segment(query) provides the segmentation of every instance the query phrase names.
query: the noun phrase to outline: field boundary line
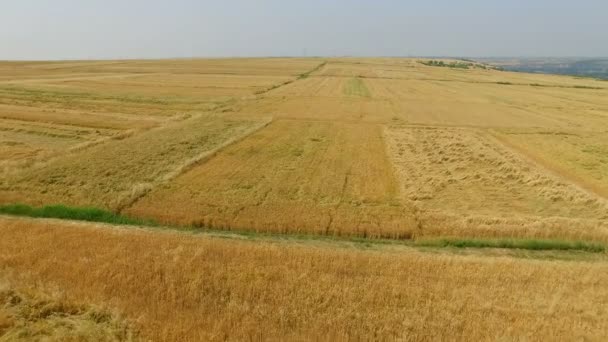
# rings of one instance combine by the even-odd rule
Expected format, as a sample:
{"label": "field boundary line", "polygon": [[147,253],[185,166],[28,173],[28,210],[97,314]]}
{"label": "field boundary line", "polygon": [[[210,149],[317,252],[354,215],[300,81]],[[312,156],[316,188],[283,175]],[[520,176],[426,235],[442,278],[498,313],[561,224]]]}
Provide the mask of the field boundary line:
{"label": "field boundary line", "polygon": [[323,67],[328,63],[327,61],[323,61],[318,65],[314,68],[308,71],[298,75],[293,79],[271,86],[269,88],[258,91],[259,92],[254,93],[254,95],[264,95],[272,91],[283,87],[296,82],[300,80],[305,79],[311,76],[311,74],[319,70]]}
{"label": "field boundary line", "polygon": [[131,192],[118,201],[116,210],[119,214],[132,206],[145,196],[156,187],[172,180],[196,166],[206,162],[228,147],[245,139],[255,133],[267,127],[273,122],[273,118],[268,118],[248,129],[239,135],[228,139],[213,149],[203,152],[196,156],[186,160],[172,170],[160,176],[155,180],[151,182],[135,185],[131,188]]}

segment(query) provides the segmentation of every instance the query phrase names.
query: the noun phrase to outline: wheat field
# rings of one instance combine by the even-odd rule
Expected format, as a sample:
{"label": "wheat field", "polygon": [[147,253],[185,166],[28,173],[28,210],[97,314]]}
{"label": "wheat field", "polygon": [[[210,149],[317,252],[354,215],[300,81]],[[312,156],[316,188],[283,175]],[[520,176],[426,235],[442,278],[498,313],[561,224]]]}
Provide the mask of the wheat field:
{"label": "wheat field", "polygon": [[504,254],[486,255],[405,249],[362,249],[331,243],[272,241],[248,241],[177,233],[115,228],[90,224],[1,218],[0,229],[3,237],[0,241],[0,271],[14,274],[13,286],[36,283],[60,288],[63,297],[75,303],[83,302],[100,307],[112,307],[130,322],[131,330],[127,332],[144,340],[170,341],[233,340],[474,340],[600,340],[608,334],[607,315],[608,292],[605,287],[608,271],[604,255],[598,259],[544,260],[537,258],[510,257]]}
{"label": "wheat field", "polygon": [[[113,341],[294,340],[605,340],[606,335],[608,214],[608,82],[586,78],[506,72],[478,62],[455,68],[452,61],[433,62],[407,58],[237,58],[217,59],[33,62],[0,62],[0,213],[62,219],[0,217],[0,341],[25,340]],[[101,221],[148,225],[131,227],[74,221]]]}
{"label": "wheat field", "polygon": [[156,189],[141,199],[125,212],[131,216],[152,218],[167,224],[174,222],[186,225],[227,229],[301,233],[315,233],[327,235],[345,235],[354,234],[372,237],[401,238],[411,236],[415,225],[413,213],[408,207],[401,205],[396,195],[398,191],[389,160],[377,151],[384,149],[380,126],[342,123],[308,122],[300,123],[286,120],[276,122],[225,150],[215,158],[182,174],[172,182]]}
{"label": "wheat field", "polygon": [[55,204],[97,207],[169,224],[212,228],[405,239],[425,236],[494,237],[526,237],[607,241],[608,202],[606,198],[607,152],[603,138],[608,130],[608,87],[605,82],[571,77],[502,72],[478,63],[467,69],[428,66],[420,60],[387,58],[344,59],[239,59],[0,63],[5,72],[0,82],[0,203]]}

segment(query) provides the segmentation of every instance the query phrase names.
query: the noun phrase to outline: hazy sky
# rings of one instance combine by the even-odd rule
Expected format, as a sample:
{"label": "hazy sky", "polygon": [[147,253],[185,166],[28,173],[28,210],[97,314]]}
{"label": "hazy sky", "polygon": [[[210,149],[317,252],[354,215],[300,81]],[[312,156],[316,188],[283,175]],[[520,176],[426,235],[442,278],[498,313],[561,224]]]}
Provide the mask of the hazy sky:
{"label": "hazy sky", "polygon": [[291,1],[285,0],[170,0],[3,0],[0,9],[0,59],[63,59],[234,56],[274,56],[331,55],[380,56],[436,55],[448,56],[608,56],[608,0],[414,0],[324,0]]}

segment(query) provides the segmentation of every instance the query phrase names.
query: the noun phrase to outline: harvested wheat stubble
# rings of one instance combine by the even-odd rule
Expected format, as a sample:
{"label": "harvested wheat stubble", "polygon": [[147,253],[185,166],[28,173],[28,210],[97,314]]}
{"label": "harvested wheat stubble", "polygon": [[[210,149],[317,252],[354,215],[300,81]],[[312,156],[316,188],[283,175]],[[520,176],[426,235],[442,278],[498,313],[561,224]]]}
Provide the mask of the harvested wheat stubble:
{"label": "harvested wheat stubble", "polygon": [[[455,81],[447,71],[440,79],[378,79],[370,78],[364,79],[374,98],[390,102],[393,106],[395,115],[415,124],[512,128],[517,127],[525,128],[568,129],[574,128],[595,131],[608,129],[607,113],[608,109],[605,98],[608,98],[608,90],[596,91],[564,88],[534,87],[527,85],[504,86],[491,81]],[[493,72],[493,77],[502,77],[500,73]]]}
{"label": "harvested wheat stubble", "polygon": [[203,115],[168,125],[120,140],[114,140],[80,151],[73,152],[52,161],[43,167],[27,169],[5,180],[0,191],[2,195],[0,202],[15,201],[31,204],[58,203],[83,206],[95,206],[111,209],[117,209],[137,196],[146,192],[149,188],[166,179],[193,162],[204,153],[211,152],[234,138],[248,133],[250,129],[263,122],[248,120],[229,119],[213,115]]}
{"label": "harvested wheat stubble", "polygon": [[144,340],[167,341],[236,340],[419,340],[601,340],[608,335],[608,288],[608,266],[605,261],[592,262],[531,260],[481,255],[462,256],[415,251],[381,252],[276,242],[251,242],[198,237],[187,234],[165,233],[110,228],[78,223],[0,218],[0,271],[22,275],[25,283],[40,283],[59,287],[73,300],[114,308],[135,324]]}
{"label": "harvested wheat stubble", "polygon": [[339,97],[289,97],[285,98],[281,97],[270,96],[263,99],[250,102],[245,102],[236,106],[236,113],[259,113],[262,115],[271,115],[277,119],[285,119],[311,121],[319,121],[353,123],[383,123],[390,122],[392,117],[392,109],[390,103],[367,98]]}
{"label": "harvested wheat stubble", "polygon": [[347,84],[348,79],[344,78],[328,77],[311,77],[291,83],[274,91],[269,95],[276,97],[315,97],[340,98],[348,96],[343,89]]}
{"label": "harvested wheat stubble", "polygon": [[99,113],[77,110],[42,108],[38,106],[4,105],[0,105],[0,118],[2,122],[19,121],[26,123],[38,123],[53,124],[67,126],[71,126],[75,128],[92,128],[102,130],[121,130],[137,128],[150,128],[156,126],[159,122],[156,120],[151,120],[144,116],[129,115],[114,113]]}
{"label": "harvested wheat stubble", "polygon": [[[91,64],[81,63],[77,67],[83,69],[93,69],[97,72],[124,73],[156,73],[160,72],[180,75],[184,74],[203,75],[211,74],[224,75],[297,76],[312,69],[321,63],[321,59],[311,58],[302,59],[294,58],[222,58],[216,59],[143,60],[92,62]],[[59,66],[65,66],[73,70],[78,69],[66,63]]]}
{"label": "harvested wheat stubble", "polygon": [[266,128],[227,148],[206,163],[192,169],[169,183],[154,190],[124,213],[142,217],[150,217],[163,222],[226,229],[249,229],[259,231],[313,233],[337,235],[354,235],[403,238],[411,236],[415,223],[411,210],[396,199],[397,189],[391,166],[384,153],[384,145],[381,135],[381,127],[377,125],[312,122],[298,122],[278,120]]}
{"label": "harvested wheat stubble", "polygon": [[604,241],[608,240],[608,209],[604,200],[587,193],[575,186],[555,177],[510,151],[482,132],[472,129],[421,127],[401,127],[395,126],[384,131],[402,184],[402,195],[419,209],[418,217],[422,225],[422,235],[459,236],[571,238],[590,237]]}
{"label": "harvested wheat stubble", "polygon": [[189,75],[220,75],[267,76],[297,76],[312,69],[321,63],[320,59],[309,58],[305,59],[289,58],[239,58],[233,59],[223,58],[221,59],[136,60],[98,61],[19,62],[0,62],[0,82],[7,83],[42,83],[59,79],[108,79],[147,75],[166,74],[182,76]]}
{"label": "harvested wheat stubble", "polygon": [[389,122],[394,114],[390,102],[373,98],[367,87],[367,80],[338,77],[309,77],[286,85],[267,93],[263,97],[253,100],[238,102],[234,107],[235,112],[244,114],[261,113],[265,115],[271,115],[277,119],[281,118],[313,121],[317,120],[326,121],[383,123]]}
{"label": "harvested wheat stubble", "polygon": [[137,335],[122,318],[109,311],[71,302],[64,296],[29,285],[25,287],[17,287],[7,275],[0,273],[0,341],[79,341],[83,342],[118,341],[137,341]]}
{"label": "harvested wheat stubble", "polygon": [[114,130],[99,129],[84,127],[78,127],[67,125],[60,125],[35,122],[26,122],[15,120],[0,120],[0,168],[28,159],[45,155],[61,152],[80,145],[97,141],[119,133]]}

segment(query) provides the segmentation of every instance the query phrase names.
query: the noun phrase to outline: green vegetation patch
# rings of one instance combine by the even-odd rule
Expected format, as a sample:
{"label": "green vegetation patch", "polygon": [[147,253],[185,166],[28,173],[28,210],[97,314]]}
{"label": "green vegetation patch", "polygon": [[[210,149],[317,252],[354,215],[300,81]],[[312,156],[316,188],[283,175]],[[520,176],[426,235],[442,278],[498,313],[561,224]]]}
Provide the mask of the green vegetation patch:
{"label": "green vegetation patch", "polygon": [[108,211],[96,208],[78,207],[70,207],[63,205],[52,205],[40,207],[34,207],[22,204],[0,205],[0,214],[31,217],[38,218],[50,218],[65,219],[83,221],[107,223],[125,225],[136,225],[157,226],[156,222],[149,220],[136,219],[124,216]]}
{"label": "green vegetation patch", "polygon": [[313,69],[307,72],[298,75],[298,79],[304,79],[308,78],[311,74],[319,70],[327,64],[327,62],[325,61],[323,62]]}
{"label": "green vegetation patch", "polygon": [[371,97],[371,94],[364,81],[360,77],[356,77],[347,81],[344,86],[343,91],[346,96],[361,97]]}
{"label": "green vegetation patch", "polygon": [[520,239],[500,239],[496,240],[474,239],[438,239],[436,240],[422,240],[416,241],[415,245],[425,247],[438,247],[443,248],[447,247],[460,248],[491,248],[514,249],[537,250],[562,250],[560,251],[575,250],[596,253],[602,253],[606,251],[606,247],[602,244],[590,242],[578,241],[546,240]]}
{"label": "green vegetation patch", "polygon": [[[472,63],[464,62],[453,62],[447,63],[443,61],[431,60],[429,61],[421,61],[420,63],[424,65],[438,67],[444,67],[460,69],[468,69],[476,67],[476,64]],[[486,69],[485,65],[481,68]]]}

